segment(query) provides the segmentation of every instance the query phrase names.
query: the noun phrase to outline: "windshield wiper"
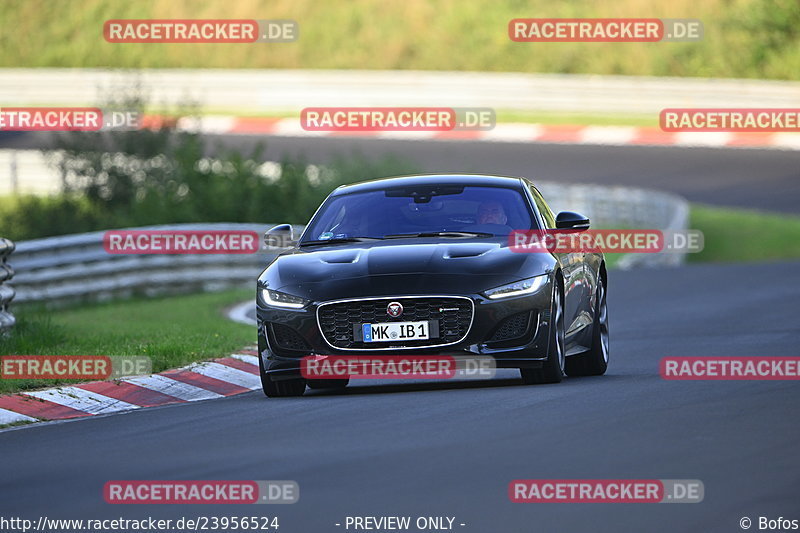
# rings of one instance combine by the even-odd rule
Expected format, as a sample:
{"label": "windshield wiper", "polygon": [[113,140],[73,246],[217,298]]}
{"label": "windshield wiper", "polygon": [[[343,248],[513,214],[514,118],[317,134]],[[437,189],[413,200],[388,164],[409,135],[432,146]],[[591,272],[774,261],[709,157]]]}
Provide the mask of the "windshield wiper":
{"label": "windshield wiper", "polygon": [[381,240],[381,238],[375,237],[345,237],[341,238],[334,238],[323,240],[316,240],[304,241],[299,243],[299,247],[315,245],[334,244],[342,243],[361,242],[366,242],[372,240]]}
{"label": "windshield wiper", "polygon": [[394,234],[385,236],[386,239],[399,238],[431,237],[494,237],[493,233],[477,232],[451,231],[436,231],[432,232],[407,233],[403,234]]}

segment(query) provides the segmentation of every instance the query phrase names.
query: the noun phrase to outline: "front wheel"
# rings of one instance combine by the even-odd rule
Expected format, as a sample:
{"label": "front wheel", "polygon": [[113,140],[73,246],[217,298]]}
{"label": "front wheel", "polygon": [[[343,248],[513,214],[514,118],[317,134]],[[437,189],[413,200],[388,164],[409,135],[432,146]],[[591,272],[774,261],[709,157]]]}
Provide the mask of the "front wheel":
{"label": "front wheel", "polygon": [[260,354],[258,357],[259,361],[260,377],[263,391],[266,396],[271,398],[280,397],[295,397],[304,395],[306,384],[306,380],[302,378],[297,378],[275,381],[266,373]]}
{"label": "front wheel", "polygon": [[561,382],[564,375],[565,353],[564,347],[565,343],[565,326],[563,308],[563,300],[560,287],[556,281],[554,285],[551,306],[548,349],[548,357],[541,368],[531,369],[520,369],[522,379],[525,384],[536,384],[557,383]]}
{"label": "front wheel", "polygon": [[592,336],[592,345],[589,351],[581,354],[569,357],[566,362],[566,371],[569,376],[582,376],[601,375],[605,373],[608,365],[609,357],[609,327],[606,290],[602,278],[598,278],[596,294],[595,313]]}
{"label": "front wheel", "polygon": [[309,388],[314,389],[343,389],[347,387],[349,383],[349,377],[344,379],[307,379],[307,384]]}

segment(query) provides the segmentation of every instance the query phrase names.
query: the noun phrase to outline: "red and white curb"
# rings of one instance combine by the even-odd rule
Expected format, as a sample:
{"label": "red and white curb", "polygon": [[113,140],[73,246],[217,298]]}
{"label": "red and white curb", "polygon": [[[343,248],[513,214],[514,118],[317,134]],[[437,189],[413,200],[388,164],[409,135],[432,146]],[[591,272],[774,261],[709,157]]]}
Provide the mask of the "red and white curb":
{"label": "red and white curb", "polygon": [[256,347],[249,347],[227,357],[212,361],[195,363],[179,369],[165,371],[155,375],[130,377],[112,381],[100,381],[0,396],[0,424],[79,418],[169,404],[181,403],[232,396],[261,388]]}
{"label": "red and white curb", "polygon": [[[199,131],[209,134],[256,135],[283,137],[339,137],[411,140],[476,141],[490,142],[580,144],[587,145],[705,147],[800,150],[800,133],[679,132],[675,133],[665,132],[656,127],[556,125],[513,123],[502,123],[487,131],[466,131],[462,130],[417,132],[411,131],[381,132],[341,132],[307,131],[302,128],[299,118],[238,117],[232,116],[206,116],[201,119],[199,128],[196,119],[186,118],[178,119],[177,128],[188,131]],[[150,116],[145,126],[157,126],[161,119]]]}

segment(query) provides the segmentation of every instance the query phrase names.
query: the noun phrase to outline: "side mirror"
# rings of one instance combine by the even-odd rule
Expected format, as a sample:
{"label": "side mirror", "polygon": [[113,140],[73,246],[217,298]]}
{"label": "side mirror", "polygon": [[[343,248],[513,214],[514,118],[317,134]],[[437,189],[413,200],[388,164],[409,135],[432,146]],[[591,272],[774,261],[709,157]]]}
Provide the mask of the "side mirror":
{"label": "side mirror", "polygon": [[590,226],[590,220],[583,215],[573,212],[564,211],[559,213],[556,218],[556,229],[566,229],[587,230]]}
{"label": "side mirror", "polygon": [[287,248],[293,246],[295,243],[295,239],[293,229],[290,224],[283,224],[272,227],[264,233],[264,243],[267,249],[274,248]]}

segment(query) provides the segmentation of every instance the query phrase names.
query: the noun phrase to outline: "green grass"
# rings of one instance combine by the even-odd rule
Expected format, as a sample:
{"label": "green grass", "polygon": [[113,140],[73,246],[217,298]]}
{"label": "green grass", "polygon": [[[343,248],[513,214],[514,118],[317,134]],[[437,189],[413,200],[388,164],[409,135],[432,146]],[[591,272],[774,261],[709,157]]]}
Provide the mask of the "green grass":
{"label": "green grass", "polygon": [[[195,361],[222,357],[247,345],[255,344],[255,333],[253,328],[229,321],[223,314],[224,308],[252,297],[252,291],[242,290],[229,291],[144,300],[137,300],[85,306],[77,308],[49,311],[31,308],[14,310],[19,322],[10,337],[0,340],[0,355],[71,355],[150,356],[154,372],[180,367]],[[0,393],[51,386],[65,382],[50,380],[12,380],[0,379]]]}
{"label": "green grass", "polygon": [[703,231],[704,237],[704,248],[702,252],[687,255],[688,262],[749,262],[793,259],[800,258],[800,217],[796,216],[707,206],[694,204],[691,208],[690,217],[690,228]]}
{"label": "green grass", "polygon": [[[557,125],[595,125],[599,126],[608,125],[658,127],[658,118],[650,115],[622,114],[602,114],[559,112],[531,111],[496,110],[496,124],[509,123],[519,123]],[[241,109],[230,109],[226,110],[209,108],[203,110],[204,115],[233,115],[241,117],[295,118],[299,119],[300,114],[285,111],[265,112]],[[156,114],[160,111],[156,109],[151,111]]]}
{"label": "green grass", "polygon": [[555,112],[529,112],[506,110],[499,110],[496,115],[497,123],[529,123],[553,125],[582,125],[603,126],[608,125],[621,126],[658,127],[658,118],[650,115],[645,116],[629,114],[598,114]]}
{"label": "green grass", "polygon": [[[509,123],[544,124],[551,125],[594,125],[601,126],[606,125],[659,127],[658,116],[631,114],[576,113],[571,112],[525,111],[507,109],[496,110],[496,124]],[[271,110],[265,109],[257,110],[232,107],[228,108],[215,108],[211,107],[202,109],[203,116],[224,115],[252,118],[264,117],[269,118],[300,118],[300,113],[283,110]],[[174,110],[150,106],[146,112],[153,114],[167,114],[174,113]]]}
{"label": "green grass", "polygon": [[[139,0],[135,2],[110,2],[106,0],[21,0],[0,2],[0,67],[229,68],[383,69],[579,73],[593,74],[800,79],[800,7],[796,0],[670,0],[575,0],[571,2],[504,0],[351,0],[345,3],[304,0]],[[697,42],[675,43],[518,43],[510,40],[506,29],[511,18],[629,17],[696,18],[704,22],[704,40]],[[294,19],[299,23],[299,40],[292,43],[223,44],[108,44],[102,37],[103,21],[111,19],[211,19],[215,18]]]}
{"label": "green grass", "polygon": [[[518,123],[560,125],[615,125],[659,127],[658,117],[650,115],[628,114],[581,113],[552,111],[523,111],[507,109],[496,110],[496,120],[497,124],[506,123]],[[257,110],[232,107],[223,109],[210,107],[202,109],[203,116],[216,115],[229,115],[252,118],[262,117],[271,118],[300,118],[300,113],[283,110]],[[175,111],[166,108],[149,106],[147,112],[154,114],[169,114]]]}
{"label": "green grass", "polygon": [[[704,249],[700,252],[686,254],[687,263],[723,262],[732,263],[800,259],[800,216],[770,213],[749,210],[693,204],[690,207],[690,229],[702,231],[704,236]],[[607,268],[615,268],[620,259],[627,254],[605,253]]]}
{"label": "green grass", "polygon": [[[552,111],[528,111],[508,109],[497,109],[496,114],[496,124],[515,123],[558,125],[583,125],[602,126],[606,125],[621,126],[659,127],[658,117],[651,114],[646,115],[617,113],[613,114],[597,113],[583,113]],[[290,118],[299,120],[300,116],[299,112],[282,109],[271,109],[267,108],[257,109],[236,107],[235,102],[229,107],[203,107],[201,117],[220,116],[231,116],[249,118]],[[175,114],[175,109],[157,105],[147,105],[146,114],[171,116]],[[48,104],[36,103],[42,107],[57,107],[62,104],[56,103]],[[21,100],[17,103],[24,104],[25,95],[20,95]]]}

